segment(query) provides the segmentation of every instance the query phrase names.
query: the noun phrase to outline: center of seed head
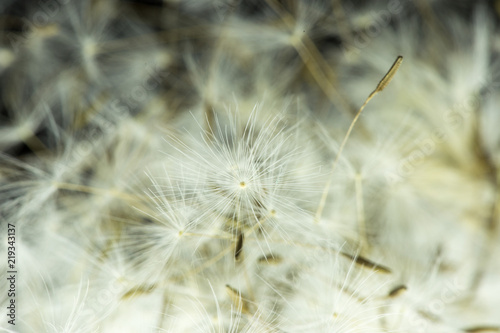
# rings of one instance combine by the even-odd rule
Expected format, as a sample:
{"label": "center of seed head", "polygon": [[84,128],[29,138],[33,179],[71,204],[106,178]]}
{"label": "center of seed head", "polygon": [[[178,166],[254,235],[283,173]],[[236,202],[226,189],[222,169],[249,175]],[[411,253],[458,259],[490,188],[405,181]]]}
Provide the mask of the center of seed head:
{"label": "center of seed head", "polygon": [[246,187],[246,183],[243,181],[242,180],[239,184],[241,188],[245,188]]}

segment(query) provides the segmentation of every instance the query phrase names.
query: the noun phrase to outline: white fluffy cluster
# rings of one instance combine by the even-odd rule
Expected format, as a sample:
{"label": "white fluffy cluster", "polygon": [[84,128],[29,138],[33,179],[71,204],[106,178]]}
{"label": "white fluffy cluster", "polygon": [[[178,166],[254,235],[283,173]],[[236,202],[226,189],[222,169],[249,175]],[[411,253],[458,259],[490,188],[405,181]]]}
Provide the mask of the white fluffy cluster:
{"label": "white fluffy cluster", "polygon": [[[219,332],[411,332],[500,332],[500,98],[498,13],[490,2],[398,1],[201,1],[47,0],[28,4],[5,1],[0,32],[0,252],[0,332]],[[16,296],[8,296],[8,229],[15,225]],[[351,132],[347,132],[360,106],[376,90]],[[398,54],[405,58],[398,70],[387,74]],[[13,299],[17,310],[14,321],[7,315]]]}

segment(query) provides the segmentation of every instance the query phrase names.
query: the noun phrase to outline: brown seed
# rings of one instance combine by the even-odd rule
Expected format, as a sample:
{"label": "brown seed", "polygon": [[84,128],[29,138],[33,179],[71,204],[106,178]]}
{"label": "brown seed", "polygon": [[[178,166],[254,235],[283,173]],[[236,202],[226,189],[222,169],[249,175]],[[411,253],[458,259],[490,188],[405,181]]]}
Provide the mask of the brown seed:
{"label": "brown seed", "polygon": [[242,231],[238,236],[235,248],[235,259],[238,260],[242,252],[243,246],[244,237],[244,233]]}
{"label": "brown seed", "polygon": [[230,297],[231,301],[237,310],[241,311],[241,313],[249,313],[248,305],[248,301],[243,298],[241,292],[238,290],[226,284],[226,291]]}
{"label": "brown seed", "polygon": [[258,258],[258,263],[263,264],[269,264],[274,265],[279,264],[281,263],[283,259],[280,256],[272,254],[267,254]]}
{"label": "brown seed", "polygon": [[403,60],[403,56],[398,56],[393,64],[389,70],[381,80],[377,86],[377,87],[374,92],[379,92],[383,90],[390,82],[393,78],[400,66]]}
{"label": "brown seed", "polygon": [[353,256],[349,254],[342,252],[340,254],[349,259],[354,261],[355,263],[365,267],[379,271],[382,273],[387,273],[385,274],[392,273],[390,269],[382,265],[375,263],[372,261],[363,257],[359,256]]}
{"label": "brown seed", "polygon": [[400,285],[396,287],[389,292],[388,296],[392,298],[396,297],[400,295],[407,290],[407,287],[404,285]]}

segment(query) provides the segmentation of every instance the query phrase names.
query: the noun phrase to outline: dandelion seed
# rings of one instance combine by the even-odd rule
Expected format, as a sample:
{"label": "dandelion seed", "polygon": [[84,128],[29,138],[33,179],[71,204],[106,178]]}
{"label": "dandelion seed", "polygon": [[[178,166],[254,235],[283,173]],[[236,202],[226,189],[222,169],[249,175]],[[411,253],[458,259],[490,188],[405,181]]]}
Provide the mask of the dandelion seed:
{"label": "dandelion seed", "polygon": [[275,265],[280,264],[283,260],[284,259],[280,256],[272,254],[268,254],[258,258],[258,262],[262,264],[266,264]]}
{"label": "dandelion seed", "polygon": [[143,294],[147,294],[152,292],[156,287],[155,285],[151,285],[147,286],[139,286],[128,291],[122,296],[122,300],[124,300],[133,297]]}
{"label": "dandelion seed", "polygon": [[393,297],[397,297],[399,296],[407,290],[407,287],[405,285],[402,285],[398,286],[393,289],[388,293],[388,297],[393,298]]}
{"label": "dandelion seed", "polygon": [[[337,153],[332,166],[331,174],[334,172],[343,150],[355,125],[363,110],[368,103],[376,94],[384,89],[389,83],[392,79],[402,63],[403,57],[399,55],[389,70],[384,76],[375,89],[368,97],[358,111],[351,123],[346,133]],[[326,201],[331,183],[332,177],[330,177],[325,186],[322,197],[317,210],[316,215],[316,222],[318,222],[321,217]]]}
{"label": "dandelion seed", "polygon": [[[207,139],[203,133],[202,141],[192,140],[183,140],[176,136],[169,137],[169,142],[175,151],[168,154],[172,161],[169,174],[180,182],[187,183],[194,178],[198,184],[197,201],[207,210],[229,221],[227,225],[230,229],[250,233],[266,229],[281,232],[285,238],[287,233],[308,229],[308,224],[298,221],[302,216],[305,220],[310,219],[309,207],[310,199],[318,185],[319,175],[312,165],[308,165],[306,155],[314,156],[314,152],[306,151],[304,147],[291,147],[294,131],[288,129],[280,123],[278,118],[270,118],[259,119],[261,111],[254,109],[246,123],[240,124],[237,116],[230,112],[228,125],[220,115],[215,118],[215,133],[208,133],[211,139]],[[184,170],[182,175],[176,175],[180,169]]]}
{"label": "dandelion seed", "polygon": [[248,301],[244,298],[242,296],[240,291],[228,285],[226,285],[226,290],[235,308],[236,309],[242,313],[250,314],[249,309],[249,305]]}
{"label": "dandelion seed", "polygon": [[372,269],[388,274],[392,271],[388,268],[379,264],[375,263],[374,262],[359,255],[355,256],[342,252],[341,251],[341,255],[349,259],[354,261],[355,263],[370,269]]}
{"label": "dandelion seed", "polygon": [[235,250],[235,259],[238,260],[239,260],[241,254],[243,249],[243,247],[244,233],[242,232],[238,234]]}

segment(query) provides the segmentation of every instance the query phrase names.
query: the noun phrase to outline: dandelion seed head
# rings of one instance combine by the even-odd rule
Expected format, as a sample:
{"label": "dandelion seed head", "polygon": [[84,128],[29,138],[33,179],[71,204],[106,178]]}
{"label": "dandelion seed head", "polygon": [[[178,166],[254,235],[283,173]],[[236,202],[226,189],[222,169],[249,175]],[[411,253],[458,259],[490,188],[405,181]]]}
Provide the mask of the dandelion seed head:
{"label": "dandelion seed head", "polygon": [[499,144],[497,15],[492,1],[454,3],[446,0],[397,3],[332,1],[163,1],[51,1],[33,5],[7,0],[1,26],[0,72],[3,85],[0,112],[0,231],[16,230],[15,243],[1,242],[2,252],[16,252],[18,321],[15,328],[21,332],[281,332],[468,332],[498,329],[499,221]]}

